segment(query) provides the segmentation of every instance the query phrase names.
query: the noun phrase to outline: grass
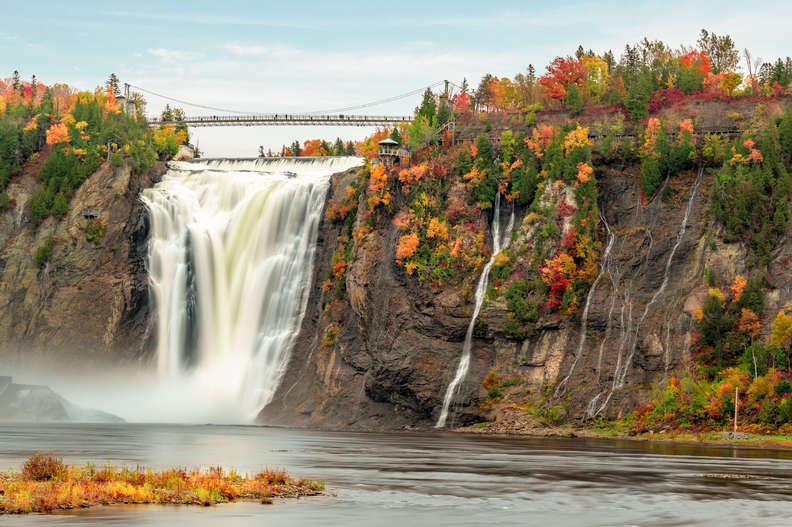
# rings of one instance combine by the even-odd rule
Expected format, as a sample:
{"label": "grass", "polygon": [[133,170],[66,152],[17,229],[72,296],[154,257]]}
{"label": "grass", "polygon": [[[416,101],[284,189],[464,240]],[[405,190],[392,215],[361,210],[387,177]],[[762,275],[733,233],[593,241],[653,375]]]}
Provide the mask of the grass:
{"label": "grass", "polygon": [[118,467],[108,464],[99,468],[90,463],[84,466],[66,465],[59,457],[37,453],[26,461],[20,472],[0,472],[0,514],[13,514],[37,512],[49,512],[61,509],[83,508],[103,504],[135,503],[140,504],[193,504],[207,506],[238,500],[256,500],[262,503],[272,503],[272,497],[295,497],[321,494],[324,489],[324,481],[294,480],[283,470],[265,470],[252,476],[242,475],[233,470],[227,472],[221,467],[214,467],[204,472],[176,468],[157,472],[139,467],[135,468]]}

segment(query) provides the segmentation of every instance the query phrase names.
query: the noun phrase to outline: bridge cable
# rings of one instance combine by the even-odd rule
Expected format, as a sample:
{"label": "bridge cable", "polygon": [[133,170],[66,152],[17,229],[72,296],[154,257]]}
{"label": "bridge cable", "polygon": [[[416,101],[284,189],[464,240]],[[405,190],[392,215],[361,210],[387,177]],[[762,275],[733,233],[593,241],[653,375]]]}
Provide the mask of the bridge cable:
{"label": "bridge cable", "polygon": [[[395,96],[370,102],[360,105],[328,110],[322,110],[297,113],[301,115],[324,114],[329,114],[365,108],[391,102],[414,95],[442,84],[445,81],[438,81],[429,85]],[[194,103],[165,95],[131,84],[128,86],[161,98],[189,106],[222,112],[243,115],[266,115],[260,112],[244,111],[234,110],[216,107]]]}

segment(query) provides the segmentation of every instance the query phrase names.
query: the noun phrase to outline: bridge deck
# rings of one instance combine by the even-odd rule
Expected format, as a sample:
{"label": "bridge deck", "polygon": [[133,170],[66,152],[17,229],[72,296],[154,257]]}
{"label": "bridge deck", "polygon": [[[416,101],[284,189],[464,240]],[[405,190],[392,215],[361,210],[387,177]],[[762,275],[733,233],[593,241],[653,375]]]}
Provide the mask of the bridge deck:
{"label": "bridge deck", "polygon": [[[413,116],[382,116],[360,115],[317,115],[295,114],[263,114],[261,115],[252,115],[232,116],[222,115],[187,117],[179,122],[192,127],[225,126],[262,126],[285,125],[350,126],[374,126],[391,125],[403,122],[409,122],[413,121]],[[158,118],[148,120],[149,126],[158,126],[171,123]]]}

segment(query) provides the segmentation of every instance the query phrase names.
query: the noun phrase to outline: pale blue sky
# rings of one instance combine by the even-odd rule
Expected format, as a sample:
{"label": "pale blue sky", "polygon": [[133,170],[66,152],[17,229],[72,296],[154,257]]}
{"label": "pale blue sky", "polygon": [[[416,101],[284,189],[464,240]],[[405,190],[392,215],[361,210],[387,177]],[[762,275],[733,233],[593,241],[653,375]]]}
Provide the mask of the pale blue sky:
{"label": "pale blue sky", "polygon": [[[792,54],[787,25],[792,18],[792,3],[783,1],[756,3],[722,1],[604,2],[463,2],[354,2],[238,2],[107,2],[85,1],[71,2],[2,0],[7,5],[0,20],[0,77],[18,69],[25,79],[34,73],[45,83],[65,82],[88,90],[102,83],[111,71],[123,80],[171,96],[213,106],[263,112],[298,112],[340,107],[396,95],[445,78],[458,82],[465,76],[473,87],[484,73],[511,77],[532,62],[540,73],[553,57],[572,53],[579,43],[598,52],[612,48],[617,57],[625,45],[646,36],[661,39],[674,46],[694,44],[701,27],[732,35],[740,48],[745,47],[767,60]],[[274,148],[298,138],[343,136],[358,139],[370,129],[260,127],[239,129],[200,129],[195,133],[207,155],[255,155],[258,144]],[[418,102],[417,98],[367,110],[371,113],[409,113]],[[165,102],[149,96],[151,111],[159,110]],[[188,113],[207,113],[186,108]]]}

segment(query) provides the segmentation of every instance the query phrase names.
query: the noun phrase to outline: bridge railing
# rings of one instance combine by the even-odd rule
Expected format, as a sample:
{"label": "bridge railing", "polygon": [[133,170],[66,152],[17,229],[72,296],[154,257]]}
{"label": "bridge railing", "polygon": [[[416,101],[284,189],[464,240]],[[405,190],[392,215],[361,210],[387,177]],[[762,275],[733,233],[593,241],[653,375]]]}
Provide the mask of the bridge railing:
{"label": "bridge railing", "polygon": [[153,118],[148,120],[149,126],[158,126],[170,124],[183,124],[189,126],[230,126],[239,125],[243,126],[288,124],[309,125],[370,125],[393,124],[413,121],[413,116],[357,115],[336,114],[332,115],[300,114],[267,114],[234,116],[220,115],[186,117],[178,121],[164,121],[160,118]]}

